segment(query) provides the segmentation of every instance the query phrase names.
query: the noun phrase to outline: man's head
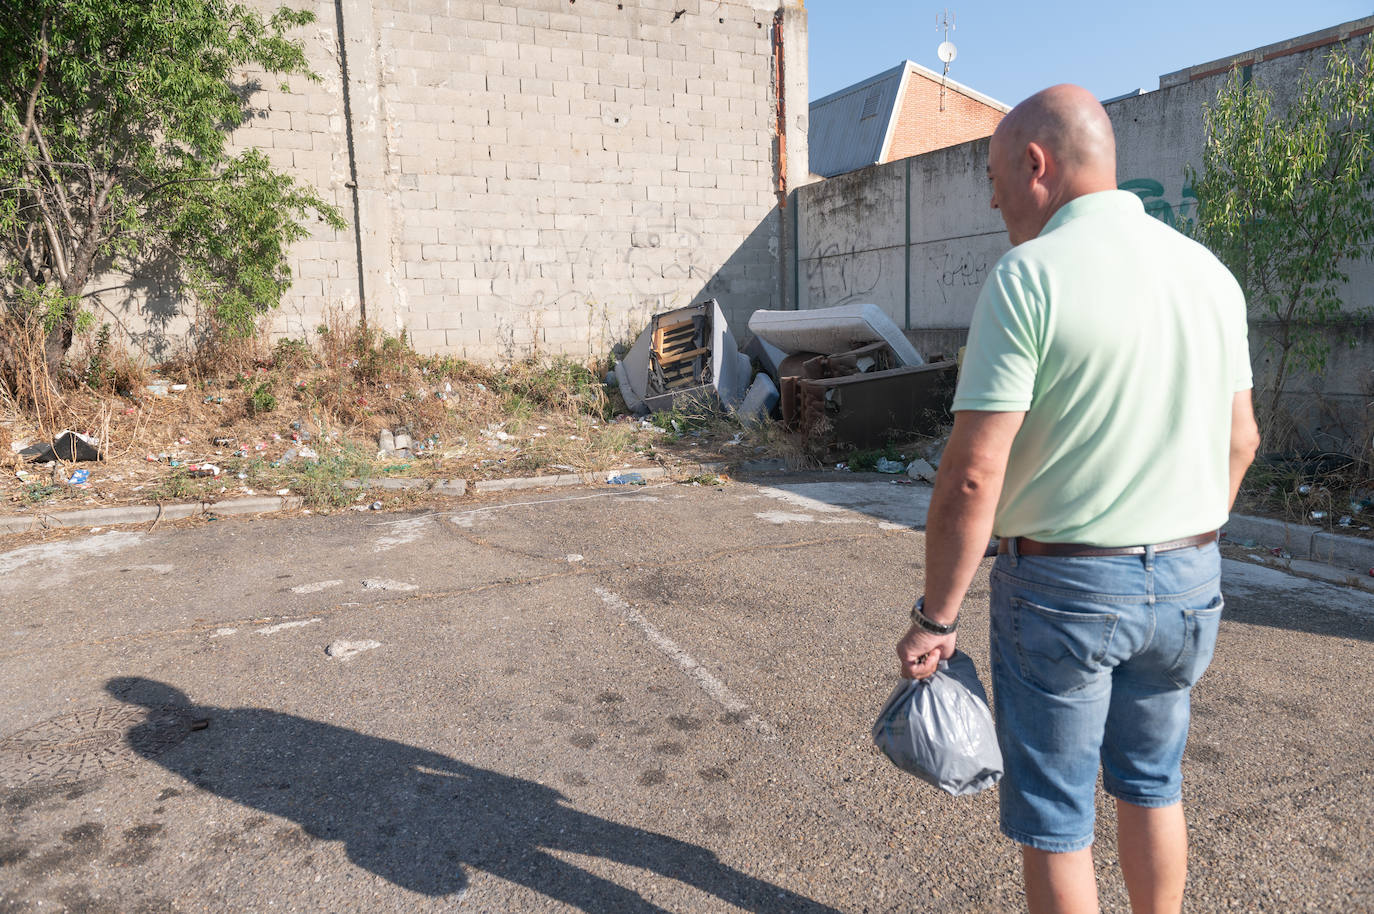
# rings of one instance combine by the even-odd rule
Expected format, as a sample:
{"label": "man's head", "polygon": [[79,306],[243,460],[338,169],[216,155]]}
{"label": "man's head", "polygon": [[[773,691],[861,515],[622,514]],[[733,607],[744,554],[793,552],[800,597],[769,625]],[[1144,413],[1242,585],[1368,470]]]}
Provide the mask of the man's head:
{"label": "man's head", "polygon": [[1001,212],[1013,246],[1036,237],[1060,206],[1081,195],[1116,188],[1115,140],[1110,120],[1101,105],[1085,88],[1064,84],[1045,89],[1020,103],[1002,120],[993,135],[990,146],[988,174],[993,186],[992,207]]}

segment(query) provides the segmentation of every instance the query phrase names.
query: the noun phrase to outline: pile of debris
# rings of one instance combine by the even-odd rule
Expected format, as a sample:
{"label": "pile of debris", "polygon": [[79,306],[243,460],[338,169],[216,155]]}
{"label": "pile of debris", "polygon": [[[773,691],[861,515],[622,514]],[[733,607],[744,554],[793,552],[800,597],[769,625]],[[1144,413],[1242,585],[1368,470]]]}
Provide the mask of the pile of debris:
{"label": "pile of debris", "polygon": [[[877,304],[859,304],[803,311],[755,311],[748,324],[753,338],[741,352],[715,299],[700,304],[656,315],[614,369],[613,377],[630,409],[639,414],[669,410],[682,397],[709,397],[749,422],[771,414],[816,443],[874,449],[900,437],[933,436],[951,421],[950,411],[957,369],[954,360],[928,364]],[[751,379],[752,365],[756,360],[762,369]]]}

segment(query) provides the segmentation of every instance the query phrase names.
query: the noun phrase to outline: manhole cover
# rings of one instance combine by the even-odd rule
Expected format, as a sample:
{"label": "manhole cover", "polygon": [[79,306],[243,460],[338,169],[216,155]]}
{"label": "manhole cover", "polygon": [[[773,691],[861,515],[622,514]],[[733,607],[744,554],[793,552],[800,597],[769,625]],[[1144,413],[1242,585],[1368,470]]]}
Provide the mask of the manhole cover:
{"label": "manhole cover", "polygon": [[0,740],[0,784],[12,787],[72,783],[131,766],[138,760],[156,756],[182,741],[191,729],[191,717],[180,709],[121,705],[94,708],[63,715],[35,725]]}

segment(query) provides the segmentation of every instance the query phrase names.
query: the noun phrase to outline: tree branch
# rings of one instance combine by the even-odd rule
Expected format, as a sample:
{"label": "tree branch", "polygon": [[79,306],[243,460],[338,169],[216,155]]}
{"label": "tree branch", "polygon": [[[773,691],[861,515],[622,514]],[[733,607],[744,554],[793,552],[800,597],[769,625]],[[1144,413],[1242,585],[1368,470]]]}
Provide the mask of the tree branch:
{"label": "tree branch", "polygon": [[38,68],[38,77],[29,95],[26,106],[25,128],[19,141],[21,147],[27,144],[30,132],[36,124],[36,103],[43,84],[47,64],[49,58],[47,36],[48,22],[45,18],[41,25],[40,38],[42,53]]}
{"label": "tree branch", "polygon": [[32,131],[42,157],[41,165],[48,181],[53,187],[60,209],[60,214],[70,235],[74,238],[80,234],[71,210],[71,203],[61,180],[47,164],[54,160],[36,120],[32,126]]}

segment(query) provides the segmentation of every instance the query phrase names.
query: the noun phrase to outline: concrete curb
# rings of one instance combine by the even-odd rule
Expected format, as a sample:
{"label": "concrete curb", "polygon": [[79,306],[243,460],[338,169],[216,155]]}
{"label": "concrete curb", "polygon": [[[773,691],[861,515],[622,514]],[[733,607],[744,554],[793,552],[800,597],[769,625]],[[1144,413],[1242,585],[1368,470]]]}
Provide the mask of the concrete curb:
{"label": "concrete curb", "polygon": [[183,503],[156,506],[125,506],[54,513],[40,513],[29,516],[0,517],[0,533],[18,533],[58,527],[91,526],[144,523],[152,523],[162,519],[174,520],[204,514],[257,514],[296,509],[303,505],[304,499],[298,496],[251,497],[213,502]]}
{"label": "concrete curb", "polygon": [[[305,504],[302,496],[258,496],[207,502],[143,506],[125,506],[28,515],[0,516],[0,535],[63,527],[153,523],[160,519],[173,520],[205,514],[228,515],[252,515],[299,509]],[[605,481],[606,475],[636,473],[646,480],[666,478],[672,474],[662,466],[585,474],[570,474],[477,481],[472,488],[477,494],[549,487],[588,485]],[[469,491],[466,479],[437,480],[398,478],[343,484],[348,489],[376,488],[390,490],[422,489],[449,496],[463,496]],[[673,472],[689,474],[719,473],[727,466],[722,463],[681,466]]]}
{"label": "concrete curb", "polygon": [[1228,543],[1238,545],[1245,540],[1252,540],[1267,548],[1283,548],[1294,558],[1342,566],[1363,571],[1374,568],[1374,540],[1334,534],[1315,526],[1294,524],[1272,519],[1238,515],[1232,517],[1222,529]]}

